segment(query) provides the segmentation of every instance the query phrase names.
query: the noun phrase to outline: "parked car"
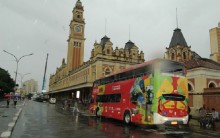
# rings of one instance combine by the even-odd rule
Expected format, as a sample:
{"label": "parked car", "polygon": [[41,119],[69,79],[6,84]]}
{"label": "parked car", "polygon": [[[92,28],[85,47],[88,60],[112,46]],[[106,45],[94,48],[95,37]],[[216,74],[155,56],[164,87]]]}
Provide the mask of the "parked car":
{"label": "parked car", "polygon": [[50,98],[49,101],[49,103],[54,104],[56,103],[56,98]]}
{"label": "parked car", "polygon": [[39,95],[41,96],[37,96],[35,100],[35,101],[42,102],[47,102],[48,100],[49,99],[45,96]]}

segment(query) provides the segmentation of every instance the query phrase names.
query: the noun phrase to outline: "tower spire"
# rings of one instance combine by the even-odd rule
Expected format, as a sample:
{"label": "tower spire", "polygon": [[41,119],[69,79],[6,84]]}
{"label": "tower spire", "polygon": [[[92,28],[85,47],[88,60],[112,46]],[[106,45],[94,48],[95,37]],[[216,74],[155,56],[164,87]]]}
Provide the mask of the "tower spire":
{"label": "tower spire", "polygon": [[130,39],[130,23],[129,25],[129,41]]}
{"label": "tower spire", "polygon": [[176,10],[176,23],[178,29],[178,20],[177,11],[177,7]]}
{"label": "tower spire", "polygon": [[107,19],[105,19],[105,37],[106,35],[106,29],[107,23]]}

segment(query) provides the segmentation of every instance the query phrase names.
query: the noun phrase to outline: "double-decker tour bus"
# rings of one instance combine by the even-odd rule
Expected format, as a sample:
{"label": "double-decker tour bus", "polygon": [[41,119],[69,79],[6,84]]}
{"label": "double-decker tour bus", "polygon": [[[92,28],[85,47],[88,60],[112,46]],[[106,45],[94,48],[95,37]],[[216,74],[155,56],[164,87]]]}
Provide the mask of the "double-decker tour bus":
{"label": "double-decker tour bus", "polygon": [[140,64],[131,67],[109,75],[105,77],[98,79],[94,82],[93,87],[90,107],[90,111],[96,115],[96,116],[100,116],[122,120],[127,124],[131,123],[131,122],[139,124],[187,124],[188,120],[188,84],[186,76],[186,70],[183,64],[178,62],[162,59],[156,59]]}

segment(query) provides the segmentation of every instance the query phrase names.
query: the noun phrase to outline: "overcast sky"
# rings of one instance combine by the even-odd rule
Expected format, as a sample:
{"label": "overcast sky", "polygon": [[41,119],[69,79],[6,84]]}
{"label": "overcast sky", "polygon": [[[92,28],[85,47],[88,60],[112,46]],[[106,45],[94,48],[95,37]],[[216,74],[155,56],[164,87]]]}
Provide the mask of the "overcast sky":
{"label": "overcast sky", "polygon": [[[88,61],[95,39],[99,42],[105,34],[111,39],[114,49],[117,45],[121,49],[129,39],[129,25],[130,27],[130,40],[134,42],[139,48],[139,50],[143,50],[145,54],[145,60],[149,60],[158,57],[163,57],[166,47],[168,47],[174,30],[177,26],[176,17],[176,9],[177,7],[178,26],[182,31],[188,45],[191,46],[191,50],[196,52],[201,56],[205,58],[209,58],[210,52],[209,29],[217,27],[220,17],[220,0],[81,0],[84,7],[84,16],[86,24],[85,29],[85,61]],[[34,53],[34,55],[22,58],[19,63],[18,72],[22,74],[31,73],[23,78],[23,81],[33,79],[38,81],[39,89],[41,89],[47,52],[49,53],[47,73],[46,76],[47,82],[46,84],[48,89],[48,81],[50,74],[54,74],[56,70],[62,63],[62,59],[67,57],[67,41],[69,33],[69,24],[72,18],[72,11],[77,0],[0,0],[0,67],[8,71],[13,79],[15,77],[16,63],[14,57],[4,52],[5,50],[13,54],[18,58],[27,54]],[[20,77],[19,75],[16,82],[20,82]],[[105,23],[106,25],[106,34],[105,31]]]}

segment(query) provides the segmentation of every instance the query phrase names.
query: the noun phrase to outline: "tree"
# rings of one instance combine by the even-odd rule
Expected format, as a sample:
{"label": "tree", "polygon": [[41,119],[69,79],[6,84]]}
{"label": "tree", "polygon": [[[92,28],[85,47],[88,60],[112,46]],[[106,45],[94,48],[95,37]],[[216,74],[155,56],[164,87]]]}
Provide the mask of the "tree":
{"label": "tree", "polygon": [[9,71],[3,70],[5,69],[0,68],[0,97],[3,97],[4,93],[6,93],[13,92],[14,90],[15,84],[14,80],[13,80],[8,72]]}

